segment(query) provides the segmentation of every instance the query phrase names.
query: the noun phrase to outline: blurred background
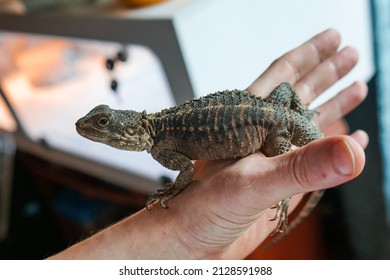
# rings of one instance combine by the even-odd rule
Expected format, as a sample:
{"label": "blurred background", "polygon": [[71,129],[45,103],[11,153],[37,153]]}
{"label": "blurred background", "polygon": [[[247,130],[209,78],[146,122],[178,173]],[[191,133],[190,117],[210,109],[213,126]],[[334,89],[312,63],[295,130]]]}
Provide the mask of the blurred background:
{"label": "blurred background", "polygon": [[154,112],[218,90],[246,87],[276,58],[327,28],[336,28],[342,34],[342,46],[351,45],[359,50],[360,62],[350,74],[327,91],[322,98],[314,102],[313,108],[356,80],[363,80],[369,84],[369,97],[359,108],[346,117],[352,131],[363,128],[370,135],[370,143],[366,151],[367,163],[362,176],[344,186],[327,191],[324,198],[311,216],[297,229],[276,245],[265,251],[260,246],[247,259],[386,259],[390,257],[389,219],[390,209],[390,150],[385,143],[390,143],[390,17],[390,4],[386,0],[326,1],[200,0],[0,0],[0,259],[41,259],[51,255],[142,208],[147,195],[174,179],[177,174],[162,167],[146,153],[124,152],[82,138],[75,131],[74,122],[98,104],[107,104],[114,108]]}

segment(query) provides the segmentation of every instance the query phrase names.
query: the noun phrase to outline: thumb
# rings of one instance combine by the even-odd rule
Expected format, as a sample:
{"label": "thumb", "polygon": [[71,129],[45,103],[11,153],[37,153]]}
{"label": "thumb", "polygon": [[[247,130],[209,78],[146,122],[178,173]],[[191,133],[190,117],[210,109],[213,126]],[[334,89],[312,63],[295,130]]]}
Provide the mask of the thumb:
{"label": "thumb", "polygon": [[365,162],[365,155],[363,149],[356,140],[349,136],[343,136],[339,135],[320,139],[313,142],[301,148],[277,157],[273,158],[276,170],[273,174],[278,177],[278,186],[273,186],[275,196],[280,196],[273,198],[277,201],[293,195],[333,187],[339,185],[355,178],[362,172]]}

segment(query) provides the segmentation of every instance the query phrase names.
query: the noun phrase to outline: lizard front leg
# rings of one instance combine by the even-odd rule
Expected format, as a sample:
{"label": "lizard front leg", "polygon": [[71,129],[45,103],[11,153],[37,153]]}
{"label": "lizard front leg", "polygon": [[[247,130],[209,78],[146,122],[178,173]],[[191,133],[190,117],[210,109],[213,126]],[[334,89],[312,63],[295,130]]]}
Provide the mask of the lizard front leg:
{"label": "lizard front leg", "polygon": [[191,183],[194,173],[194,166],[191,160],[186,156],[173,150],[166,148],[164,148],[157,151],[152,149],[152,156],[161,164],[165,167],[172,170],[180,170],[180,172],[176,179],[174,183],[168,184],[166,189],[160,190],[155,194],[150,195],[146,202],[146,208],[149,209],[149,206],[155,201],[159,201],[162,208],[167,208],[166,201],[175,196],[182,191]]}

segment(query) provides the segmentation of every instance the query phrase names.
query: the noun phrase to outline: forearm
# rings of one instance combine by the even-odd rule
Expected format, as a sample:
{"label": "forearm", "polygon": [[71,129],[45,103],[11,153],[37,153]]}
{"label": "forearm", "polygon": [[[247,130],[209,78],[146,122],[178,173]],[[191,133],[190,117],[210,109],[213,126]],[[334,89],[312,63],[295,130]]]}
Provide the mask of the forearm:
{"label": "forearm", "polygon": [[162,209],[156,206],[152,211],[143,210],[119,222],[83,241],[70,247],[62,252],[49,258],[50,259],[177,259],[190,258],[186,249],[182,247],[182,243],[177,240],[174,230],[171,229],[175,227],[173,223],[174,219],[169,218],[169,210]]}

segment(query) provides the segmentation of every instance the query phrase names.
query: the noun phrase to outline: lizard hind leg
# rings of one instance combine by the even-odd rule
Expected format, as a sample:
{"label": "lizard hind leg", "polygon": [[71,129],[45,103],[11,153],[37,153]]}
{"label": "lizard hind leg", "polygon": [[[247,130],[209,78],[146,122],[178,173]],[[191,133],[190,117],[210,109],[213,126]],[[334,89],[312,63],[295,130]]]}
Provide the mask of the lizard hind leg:
{"label": "lizard hind leg", "polygon": [[303,105],[301,100],[294,89],[289,83],[285,82],[275,88],[266,99],[274,103],[278,103],[296,112],[305,117],[309,120],[311,120],[313,116],[315,111],[307,109],[306,105]]}
{"label": "lizard hind leg", "polygon": [[[266,140],[263,147],[263,152],[267,157],[271,157],[283,154],[291,150],[291,134],[286,130],[282,129],[282,130],[277,131]],[[287,198],[280,201],[272,208],[276,209],[276,213],[273,219],[269,221],[277,221],[277,225],[275,229],[271,235],[272,237],[278,233],[283,233],[287,229],[288,223],[288,211],[290,198]]]}
{"label": "lizard hind leg", "polygon": [[290,198],[287,198],[280,201],[273,207],[271,209],[275,208],[277,209],[274,218],[270,219],[270,221],[274,221],[277,220],[278,222],[276,227],[270,236],[274,236],[278,233],[284,233],[287,228],[288,224],[288,210],[289,206]]}

